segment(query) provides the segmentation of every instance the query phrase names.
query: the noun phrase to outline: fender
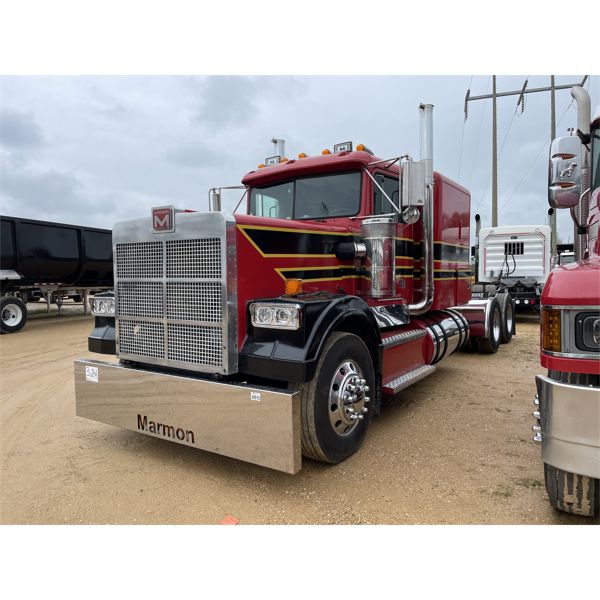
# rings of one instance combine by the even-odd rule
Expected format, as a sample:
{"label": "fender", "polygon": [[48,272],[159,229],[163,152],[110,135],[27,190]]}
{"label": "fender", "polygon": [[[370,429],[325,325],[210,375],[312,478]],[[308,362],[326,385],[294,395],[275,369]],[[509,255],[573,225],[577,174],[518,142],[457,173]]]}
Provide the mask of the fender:
{"label": "fender", "polygon": [[378,354],[381,338],[375,317],[365,301],[355,296],[323,293],[313,295],[264,299],[260,301],[299,304],[302,312],[301,327],[296,331],[256,328],[251,325],[250,312],[247,306],[248,334],[241,349],[239,359],[239,371],[244,374],[291,382],[308,382],[313,376],[324,344],[331,331],[343,330],[358,334],[368,346],[372,355],[376,373],[380,362]]}

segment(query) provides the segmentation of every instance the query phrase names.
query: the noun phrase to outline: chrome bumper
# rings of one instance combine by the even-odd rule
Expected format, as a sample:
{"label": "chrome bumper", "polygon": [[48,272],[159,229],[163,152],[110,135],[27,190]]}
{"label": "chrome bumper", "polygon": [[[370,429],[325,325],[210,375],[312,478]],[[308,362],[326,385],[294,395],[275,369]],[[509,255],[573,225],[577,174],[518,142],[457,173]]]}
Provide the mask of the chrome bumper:
{"label": "chrome bumper", "polygon": [[300,413],[299,395],[268,388],[258,388],[215,382],[197,378],[153,372],[101,361],[75,360],[76,415],[82,417],[231,457],[293,474],[301,470]]}
{"label": "chrome bumper", "polygon": [[586,387],[561,383],[544,376],[536,376],[537,396],[539,400],[539,414],[543,462],[565,471],[595,478],[600,478],[600,390],[596,387]]}

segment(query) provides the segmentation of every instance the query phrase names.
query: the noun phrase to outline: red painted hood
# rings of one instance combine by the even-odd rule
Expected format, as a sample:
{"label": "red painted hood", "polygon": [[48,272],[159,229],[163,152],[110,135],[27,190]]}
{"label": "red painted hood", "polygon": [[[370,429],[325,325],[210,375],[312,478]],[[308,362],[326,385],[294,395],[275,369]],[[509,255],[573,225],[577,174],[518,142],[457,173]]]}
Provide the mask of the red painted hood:
{"label": "red painted hood", "polygon": [[595,256],[588,260],[576,263],[572,263],[557,267],[552,271],[545,285],[542,295],[542,305],[600,305],[600,257]]}

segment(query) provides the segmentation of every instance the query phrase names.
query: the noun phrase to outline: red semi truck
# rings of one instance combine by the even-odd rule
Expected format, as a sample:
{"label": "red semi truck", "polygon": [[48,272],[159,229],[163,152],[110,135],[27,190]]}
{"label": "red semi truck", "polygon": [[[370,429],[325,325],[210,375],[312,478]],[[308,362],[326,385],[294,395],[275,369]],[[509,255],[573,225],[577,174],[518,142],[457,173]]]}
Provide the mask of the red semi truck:
{"label": "red semi truck", "polygon": [[600,159],[600,110],[592,120],[590,97],[582,87],[574,87],[571,93],[577,104],[577,130],[573,135],[555,139],[551,147],[549,177],[549,203],[554,208],[569,208],[574,221],[574,242],[575,262],[556,267],[548,279],[541,298],[541,364],[547,370],[547,376],[536,376],[537,389],[534,431],[534,440],[540,444],[547,492],[552,507],[566,512],[598,517],[600,494]]}
{"label": "red semi truck", "polygon": [[77,360],[75,366],[77,415],[292,473],[301,469],[301,456],[338,464],[360,448],[372,416],[379,413],[384,400],[434,372],[439,361],[465,346],[491,354],[513,334],[502,304],[495,298],[472,300],[469,261],[470,196],[468,191],[432,169],[432,105],[421,105],[421,159],[415,162],[407,155],[383,161],[362,145],[342,144],[317,156],[273,157],[243,178],[245,214],[220,211],[220,187],[211,191],[208,214],[157,207],[150,217],[116,224],[113,233],[115,291],[94,298],[95,328],[89,339],[90,351],[116,355],[117,361]]}

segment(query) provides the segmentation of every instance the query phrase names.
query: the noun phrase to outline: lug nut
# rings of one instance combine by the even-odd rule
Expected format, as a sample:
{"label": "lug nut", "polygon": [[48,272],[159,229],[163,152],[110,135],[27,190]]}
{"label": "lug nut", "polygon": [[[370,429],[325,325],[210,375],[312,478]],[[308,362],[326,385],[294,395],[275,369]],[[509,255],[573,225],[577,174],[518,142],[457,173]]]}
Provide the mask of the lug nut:
{"label": "lug nut", "polygon": [[364,379],[360,379],[360,383],[363,387],[366,383],[366,380]]}
{"label": "lug nut", "polygon": [[356,387],[355,385],[351,384],[350,383],[347,387],[347,390],[350,392],[355,392],[357,388]]}
{"label": "lug nut", "polygon": [[364,402],[366,403],[370,402],[370,397],[366,396],[364,398]]}
{"label": "lug nut", "polygon": [[370,391],[370,387],[366,385],[365,385],[363,389],[365,393],[369,392]]}
{"label": "lug nut", "polygon": [[539,399],[537,395],[536,396],[534,400],[534,404],[537,406],[539,406]]}
{"label": "lug nut", "polygon": [[368,408],[364,407],[363,407],[361,411],[362,414],[364,414],[368,413]]}
{"label": "lug nut", "polygon": [[535,410],[532,414],[533,417],[539,420],[541,416],[539,411]]}
{"label": "lug nut", "polygon": [[542,441],[542,436],[539,432],[535,434],[533,438],[533,441],[537,443],[541,443]]}
{"label": "lug nut", "polygon": [[363,416],[362,414],[358,414],[357,416],[356,414],[356,418],[361,421],[365,418]]}
{"label": "lug nut", "polygon": [[533,425],[532,427],[532,431],[537,432],[541,432],[541,427],[538,425]]}
{"label": "lug nut", "polygon": [[359,415],[355,414],[351,414],[350,417],[351,420],[357,420],[359,417]]}

